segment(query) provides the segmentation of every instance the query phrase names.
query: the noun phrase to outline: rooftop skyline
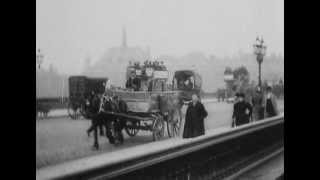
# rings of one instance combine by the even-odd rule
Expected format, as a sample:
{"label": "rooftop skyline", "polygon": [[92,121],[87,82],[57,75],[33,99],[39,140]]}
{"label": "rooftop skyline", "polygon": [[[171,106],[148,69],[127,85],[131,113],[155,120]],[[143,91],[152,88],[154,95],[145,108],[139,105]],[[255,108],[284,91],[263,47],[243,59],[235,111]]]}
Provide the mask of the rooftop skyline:
{"label": "rooftop skyline", "polygon": [[246,0],[241,1],[233,0],[220,1],[204,0],[199,1],[187,0],[164,0],[160,1],[150,0],[108,0],[104,1],[94,0],[89,1],[81,0],[70,0],[66,1],[60,0],[51,1],[47,0],[37,0],[36,15],[36,48],[40,48],[45,55],[44,68],[53,63],[59,72],[71,74],[80,72],[86,58],[90,58],[92,62],[97,62],[110,47],[120,47],[124,42],[122,35],[126,31],[125,44],[129,47],[139,46],[144,49],[150,47],[151,56],[169,55],[182,56],[191,52],[198,51],[203,52],[207,55],[224,56],[231,56],[241,51],[248,53],[253,53],[252,46],[257,35],[262,35],[268,47],[267,53],[283,54],[284,50],[283,19],[283,0],[266,0],[262,1]]}

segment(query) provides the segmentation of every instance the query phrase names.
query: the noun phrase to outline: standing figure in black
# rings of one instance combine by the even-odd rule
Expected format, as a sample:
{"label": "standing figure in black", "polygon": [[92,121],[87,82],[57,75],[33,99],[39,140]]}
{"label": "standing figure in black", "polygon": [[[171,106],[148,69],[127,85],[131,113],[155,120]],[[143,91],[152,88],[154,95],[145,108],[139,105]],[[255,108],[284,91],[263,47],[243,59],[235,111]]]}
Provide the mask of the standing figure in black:
{"label": "standing figure in black", "polygon": [[272,89],[269,85],[266,90],[266,93],[264,97],[264,104],[263,102],[265,109],[265,113],[264,111],[266,118],[267,118],[275,116],[279,114],[279,113],[278,109],[275,95],[272,93]]}
{"label": "standing figure in black", "polygon": [[232,118],[233,119],[232,123],[232,127],[237,126],[238,126],[249,123],[250,122],[250,118],[252,113],[252,107],[249,103],[244,100],[245,95],[242,93],[237,93],[236,95],[238,100],[237,101],[234,105],[234,108]]}
{"label": "standing figure in black", "polygon": [[186,114],[185,123],[184,127],[183,138],[190,138],[200,136],[205,134],[204,122],[204,118],[206,118],[208,114],[203,105],[199,100],[199,99],[198,95],[194,94],[192,96],[192,102],[189,103]]}

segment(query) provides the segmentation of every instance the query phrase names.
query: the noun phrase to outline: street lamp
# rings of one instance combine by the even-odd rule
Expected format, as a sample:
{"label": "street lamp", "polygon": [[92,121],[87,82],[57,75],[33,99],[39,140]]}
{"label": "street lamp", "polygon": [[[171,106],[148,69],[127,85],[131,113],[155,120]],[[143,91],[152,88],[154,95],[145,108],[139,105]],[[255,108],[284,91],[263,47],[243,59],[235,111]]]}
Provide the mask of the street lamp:
{"label": "street lamp", "polygon": [[268,48],[264,45],[264,41],[262,37],[261,38],[257,37],[256,39],[256,43],[253,45],[254,49],[254,52],[257,57],[257,61],[259,66],[259,75],[258,79],[259,83],[259,87],[261,87],[261,65],[263,61],[263,57],[265,56],[266,52],[266,48]]}
{"label": "street lamp", "polygon": [[44,55],[40,52],[40,49],[38,49],[38,52],[36,58],[37,58],[36,61],[38,65],[39,70],[40,68],[40,67],[43,62]]}

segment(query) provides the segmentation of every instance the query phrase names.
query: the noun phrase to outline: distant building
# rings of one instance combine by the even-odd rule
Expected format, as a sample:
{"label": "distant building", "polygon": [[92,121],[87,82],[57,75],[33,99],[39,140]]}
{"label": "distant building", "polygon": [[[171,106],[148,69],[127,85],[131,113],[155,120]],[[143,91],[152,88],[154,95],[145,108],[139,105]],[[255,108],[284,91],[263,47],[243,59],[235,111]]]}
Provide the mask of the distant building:
{"label": "distant building", "polygon": [[127,37],[126,30],[127,29],[123,28],[122,33],[122,43],[120,47],[113,47],[108,49],[97,62],[91,65],[90,67],[86,68],[82,74],[92,77],[106,77],[110,78],[115,85],[120,86],[124,86],[125,80],[126,67],[130,61],[138,61],[142,62],[150,58],[150,49],[148,46],[145,50],[139,47],[132,47],[128,46],[127,41]]}
{"label": "distant building", "polygon": [[55,71],[53,71],[53,67],[51,67],[51,70],[39,69],[36,73],[36,98],[50,98],[63,97],[67,97],[68,95],[68,81],[67,76],[63,75],[60,74]]}

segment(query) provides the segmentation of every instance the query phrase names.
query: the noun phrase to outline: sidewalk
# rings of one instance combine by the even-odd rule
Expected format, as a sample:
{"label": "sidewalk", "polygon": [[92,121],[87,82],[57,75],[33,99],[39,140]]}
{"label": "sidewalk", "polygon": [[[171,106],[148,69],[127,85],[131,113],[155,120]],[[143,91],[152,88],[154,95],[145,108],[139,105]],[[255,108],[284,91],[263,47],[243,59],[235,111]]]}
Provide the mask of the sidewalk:
{"label": "sidewalk", "polygon": [[53,109],[55,110],[51,110],[48,114],[48,117],[57,117],[68,116],[68,112],[67,109]]}
{"label": "sidewalk", "polygon": [[207,98],[209,99],[205,99],[201,100],[201,102],[206,103],[217,102],[219,101],[215,98]]}

